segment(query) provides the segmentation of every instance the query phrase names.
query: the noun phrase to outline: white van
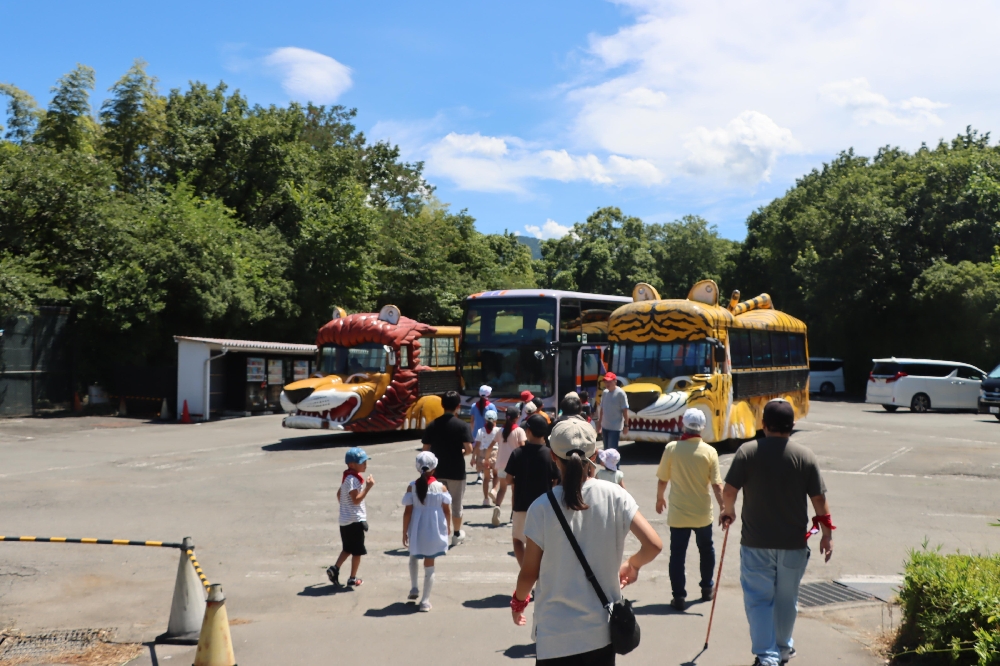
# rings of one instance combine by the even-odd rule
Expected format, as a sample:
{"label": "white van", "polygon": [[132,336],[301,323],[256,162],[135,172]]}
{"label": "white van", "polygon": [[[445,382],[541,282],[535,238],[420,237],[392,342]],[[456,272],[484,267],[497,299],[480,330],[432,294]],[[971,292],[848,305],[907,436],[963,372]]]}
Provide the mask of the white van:
{"label": "white van", "polygon": [[870,374],[866,394],[866,403],[881,404],[887,411],[894,412],[901,406],[909,408],[911,412],[923,413],[931,409],[977,410],[981,385],[986,373],[976,367],[963,363],[924,359],[873,359],[874,367]]}
{"label": "white van", "polygon": [[832,396],[836,393],[841,393],[845,392],[843,368],[844,364],[841,359],[810,356],[809,361],[810,370],[809,377],[810,393],[819,393],[824,396]]}

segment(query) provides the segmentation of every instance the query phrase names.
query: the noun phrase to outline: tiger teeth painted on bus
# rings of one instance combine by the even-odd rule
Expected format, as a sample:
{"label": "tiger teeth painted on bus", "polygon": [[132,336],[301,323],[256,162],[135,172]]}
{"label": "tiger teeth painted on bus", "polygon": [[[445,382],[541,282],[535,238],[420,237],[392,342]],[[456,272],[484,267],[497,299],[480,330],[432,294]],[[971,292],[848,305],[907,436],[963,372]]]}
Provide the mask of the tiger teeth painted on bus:
{"label": "tiger teeth painted on bus", "polygon": [[609,337],[613,344],[612,370],[619,376],[630,401],[629,428],[633,440],[657,442],[675,440],[682,430],[681,418],[685,410],[692,407],[702,410],[708,420],[704,440],[711,442],[752,437],[762,427],[761,418],[764,405],[773,398],[784,398],[792,404],[798,419],[808,414],[808,360],[805,323],[774,308],[767,293],[740,303],[735,291],[727,307],[718,306],[718,287],[712,280],[702,280],[692,287],[686,299],[662,299],[652,286],[640,282],[633,291],[633,302],[614,310],[609,321]]}

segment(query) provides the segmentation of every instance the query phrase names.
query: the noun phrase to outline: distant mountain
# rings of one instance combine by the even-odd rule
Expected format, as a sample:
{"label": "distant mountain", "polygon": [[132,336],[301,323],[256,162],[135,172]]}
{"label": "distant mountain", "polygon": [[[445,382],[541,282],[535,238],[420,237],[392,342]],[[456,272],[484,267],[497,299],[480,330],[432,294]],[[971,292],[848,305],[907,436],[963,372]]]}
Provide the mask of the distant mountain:
{"label": "distant mountain", "polygon": [[517,238],[519,242],[527,246],[531,249],[532,257],[533,259],[537,260],[542,258],[540,247],[541,240],[537,238],[520,235]]}

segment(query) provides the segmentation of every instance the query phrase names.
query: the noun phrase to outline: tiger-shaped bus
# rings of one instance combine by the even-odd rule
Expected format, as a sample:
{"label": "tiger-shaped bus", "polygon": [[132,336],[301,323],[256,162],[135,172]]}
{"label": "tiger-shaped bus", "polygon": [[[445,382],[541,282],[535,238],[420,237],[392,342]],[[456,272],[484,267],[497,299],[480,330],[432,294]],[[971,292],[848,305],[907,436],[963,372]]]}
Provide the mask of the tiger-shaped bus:
{"label": "tiger-shaped bus", "polygon": [[615,309],[609,320],[610,357],[607,364],[616,373],[629,399],[629,438],[641,442],[665,442],[676,438],[682,428],[682,415],[690,406],[702,410],[708,422],[702,437],[709,442],[753,437],[760,427],[763,408],[770,399],[783,398],[792,404],[797,419],[805,417],[809,408],[809,369],[805,322],[774,309],[767,293],[739,303],[739,291],[734,292],[727,307],[719,306],[719,288],[713,280],[702,280],[693,286],[685,299],[662,299],[652,286],[640,282],[633,291],[633,302]]}

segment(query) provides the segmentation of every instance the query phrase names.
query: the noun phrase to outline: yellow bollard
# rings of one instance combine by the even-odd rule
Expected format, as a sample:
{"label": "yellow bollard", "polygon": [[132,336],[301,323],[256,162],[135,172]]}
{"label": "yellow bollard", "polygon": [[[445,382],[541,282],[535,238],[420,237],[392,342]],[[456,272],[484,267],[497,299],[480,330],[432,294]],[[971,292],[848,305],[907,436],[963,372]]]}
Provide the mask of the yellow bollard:
{"label": "yellow bollard", "polygon": [[211,584],[209,590],[204,618],[200,634],[193,666],[236,666],[224,596],[221,584]]}

